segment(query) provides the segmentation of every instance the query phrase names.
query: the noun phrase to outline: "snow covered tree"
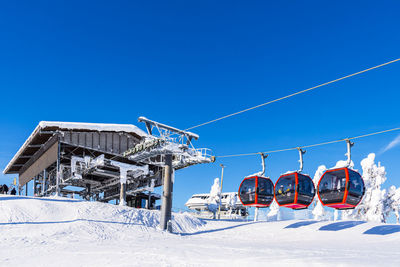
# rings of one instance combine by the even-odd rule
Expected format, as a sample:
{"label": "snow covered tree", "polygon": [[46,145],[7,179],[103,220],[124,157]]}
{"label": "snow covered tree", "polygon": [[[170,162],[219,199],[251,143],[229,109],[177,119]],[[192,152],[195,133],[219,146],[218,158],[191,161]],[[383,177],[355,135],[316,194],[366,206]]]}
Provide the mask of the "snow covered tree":
{"label": "snow covered tree", "polygon": [[400,219],[399,215],[400,203],[400,188],[395,189],[397,188],[395,186],[391,186],[387,191],[385,195],[383,203],[384,209],[384,221],[385,223],[388,217],[389,217],[391,212],[395,212],[394,213],[396,217],[396,222],[399,223]]}
{"label": "snow covered tree", "polygon": [[237,194],[233,193],[229,193],[227,196],[226,207],[229,210],[231,210],[235,208],[236,207],[237,199]]}
{"label": "snow covered tree", "polygon": [[237,199],[237,194],[233,193],[229,193],[227,197],[225,207],[228,211],[230,217],[232,217],[233,211],[236,207]]}
{"label": "snow covered tree", "polygon": [[280,213],[280,208],[278,204],[275,199],[274,199],[272,203],[269,208],[270,209],[268,214],[267,215],[267,220],[270,221],[276,221],[280,219],[279,217]]}
{"label": "snow covered tree", "polygon": [[365,194],[360,204],[352,211],[348,211],[344,212],[344,218],[358,219],[367,221],[382,222],[384,221],[384,202],[385,190],[380,189],[382,185],[386,179],[386,175],[385,168],[378,163],[378,165],[375,164],[375,153],[370,153],[367,158],[366,158],[361,161],[362,171],[363,169],[362,175],[365,185]]}
{"label": "snow covered tree", "polygon": [[217,217],[215,216],[218,209],[218,206],[220,202],[220,185],[219,178],[215,178],[212,186],[210,191],[210,195],[208,199],[208,210],[212,212],[213,214],[213,218]]}
{"label": "snow covered tree", "polygon": [[[314,217],[315,220],[321,220],[325,218],[326,216],[326,212],[322,204],[319,200],[318,196],[317,195],[314,199],[314,207],[312,213]],[[325,165],[320,165],[315,173],[313,180],[313,181],[316,188],[321,177],[326,170],[327,169]]]}

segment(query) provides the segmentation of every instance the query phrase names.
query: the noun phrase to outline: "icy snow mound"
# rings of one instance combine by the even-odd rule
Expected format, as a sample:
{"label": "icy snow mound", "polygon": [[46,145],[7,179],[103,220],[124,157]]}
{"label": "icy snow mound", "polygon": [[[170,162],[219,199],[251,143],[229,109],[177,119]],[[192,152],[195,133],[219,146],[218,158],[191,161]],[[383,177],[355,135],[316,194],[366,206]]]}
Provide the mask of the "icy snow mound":
{"label": "icy snow mound", "polygon": [[[160,212],[119,206],[97,202],[90,202],[58,197],[59,198],[40,198],[16,196],[4,196],[0,195],[0,225],[36,225],[45,226],[47,230],[57,225],[55,230],[59,231],[60,225],[64,224],[67,228],[76,227],[85,234],[96,231],[103,237],[107,239],[109,235],[115,236],[115,232],[124,232],[122,230],[133,227],[145,232],[151,230],[158,231],[160,216]],[[205,224],[205,222],[186,213],[181,214],[173,214],[172,223],[172,228],[174,233],[188,233],[196,231]],[[68,232],[73,232],[70,228]]]}

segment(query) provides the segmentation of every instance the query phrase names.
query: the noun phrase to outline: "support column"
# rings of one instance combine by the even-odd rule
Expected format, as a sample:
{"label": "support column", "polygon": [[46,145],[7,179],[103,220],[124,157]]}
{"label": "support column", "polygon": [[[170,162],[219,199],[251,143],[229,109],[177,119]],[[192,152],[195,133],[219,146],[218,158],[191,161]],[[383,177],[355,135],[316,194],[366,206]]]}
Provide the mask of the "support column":
{"label": "support column", "polygon": [[148,196],[147,209],[150,210],[151,208],[151,198],[152,192],[149,191],[148,194],[150,195]]}
{"label": "support column", "polygon": [[126,206],[126,192],[127,174],[127,170],[120,168],[120,198],[119,205],[122,206]]}
{"label": "support column", "polygon": [[36,186],[37,176],[35,176],[33,180],[33,196],[36,196],[36,188],[37,184]]}
{"label": "support column", "polygon": [[172,171],[173,173],[172,164],[172,156],[170,153],[169,155],[165,155],[165,164],[163,178],[163,185],[162,204],[161,208],[160,227],[163,231],[164,230],[170,231],[172,229],[167,229],[168,227],[168,223],[171,219],[172,199],[173,186],[172,177]]}
{"label": "support column", "polygon": [[45,191],[46,185],[46,171],[44,168],[43,172],[42,187],[42,191],[41,193],[43,198],[45,195],[46,189]]}
{"label": "support column", "polygon": [[91,191],[91,184],[87,184],[86,187],[87,191],[86,198],[87,201],[90,201]]}
{"label": "support column", "polygon": [[25,196],[28,196],[28,181],[25,185]]}
{"label": "support column", "polygon": [[60,185],[59,187],[60,183],[61,174],[60,167],[60,142],[58,142],[58,147],[57,160],[57,164],[56,169],[57,167],[56,178],[56,196],[59,196],[60,192]]}

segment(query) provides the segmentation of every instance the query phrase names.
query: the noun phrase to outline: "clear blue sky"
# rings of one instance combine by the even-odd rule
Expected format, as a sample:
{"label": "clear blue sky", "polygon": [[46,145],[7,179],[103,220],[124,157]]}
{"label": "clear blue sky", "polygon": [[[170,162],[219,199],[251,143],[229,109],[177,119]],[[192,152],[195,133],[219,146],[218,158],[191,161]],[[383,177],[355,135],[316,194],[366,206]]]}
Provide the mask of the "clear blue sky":
{"label": "clear blue sky", "polygon": [[[185,128],[245,108],[400,57],[400,21],[398,1],[181,1],[5,1],[0,6],[0,84],[2,100],[0,106],[0,165],[3,169],[40,120],[117,123],[134,123],[143,128],[136,120],[140,115],[181,128]],[[260,151],[316,143],[400,126],[399,110],[400,86],[400,62],[263,108],[193,130],[201,136],[196,146],[212,148],[216,155]],[[259,157],[224,159],[214,164],[191,167],[177,173],[174,191],[174,207],[181,207],[193,193],[208,192],[214,178],[220,175],[219,162],[226,165],[224,191],[236,191],[243,177],[260,169]],[[344,159],[345,143],[309,149],[305,157],[305,172],[313,175],[317,167],[322,164],[332,167],[337,160]],[[371,152],[378,152],[400,133],[391,133],[357,140],[353,153],[356,168],[360,168],[359,161]],[[281,173],[298,168],[296,151],[272,154],[267,162],[267,172],[275,182]],[[388,178],[385,187],[392,185],[400,186],[399,146],[376,157],[387,168]],[[9,183],[14,176],[1,176],[3,183]]]}

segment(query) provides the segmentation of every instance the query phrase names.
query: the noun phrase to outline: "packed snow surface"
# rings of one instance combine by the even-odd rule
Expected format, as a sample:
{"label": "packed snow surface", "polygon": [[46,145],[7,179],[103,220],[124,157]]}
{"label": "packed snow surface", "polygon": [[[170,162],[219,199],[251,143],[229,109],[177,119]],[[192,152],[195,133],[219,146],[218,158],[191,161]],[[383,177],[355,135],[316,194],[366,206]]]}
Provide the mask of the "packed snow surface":
{"label": "packed snow surface", "polygon": [[200,220],[187,214],[173,214],[173,233],[169,234],[158,229],[159,219],[159,211],[151,211],[94,202],[76,201],[64,198],[39,198],[12,196],[0,196],[0,266],[174,266],[337,266],[374,266],[378,265],[393,266],[400,266],[400,225],[369,223],[361,221],[323,221],[301,220],[262,222]]}

